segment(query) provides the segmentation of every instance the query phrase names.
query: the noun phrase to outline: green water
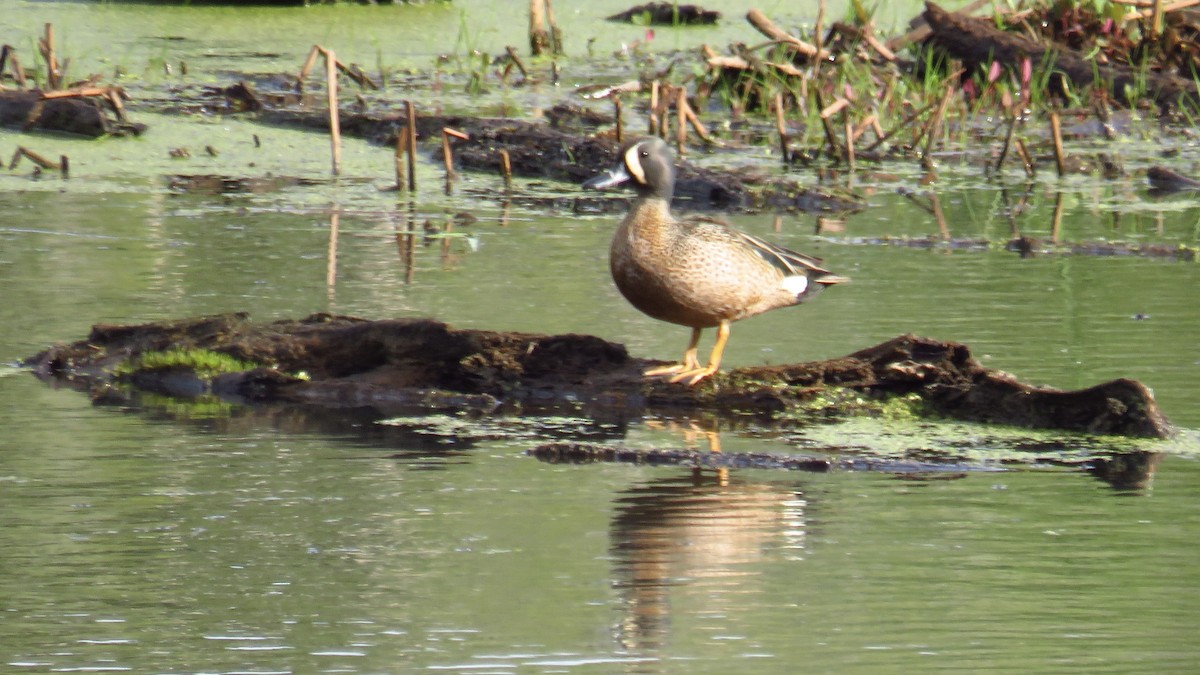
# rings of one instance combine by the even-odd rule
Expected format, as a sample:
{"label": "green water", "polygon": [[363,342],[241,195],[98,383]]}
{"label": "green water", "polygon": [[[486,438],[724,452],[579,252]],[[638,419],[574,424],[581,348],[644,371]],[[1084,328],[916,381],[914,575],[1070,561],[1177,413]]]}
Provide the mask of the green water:
{"label": "green water", "polygon": [[[738,470],[725,485],[682,469],[540,463],[523,451],[552,437],[668,448],[684,446],[688,422],[560,420],[557,424],[376,424],[396,411],[184,406],[160,400],[132,407],[45,385],[17,368],[0,371],[0,672],[274,673],[529,672],[1189,672],[1200,657],[1193,632],[1200,615],[1200,523],[1196,428],[1200,428],[1199,268],[1195,263],[1136,256],[1040,255],[1024,259],[1001,248],[1014,231],[1048,241],[1055,201],[1063,201],[1060,241],[1200,244],[1200,203],[1191,197],[1153,198],[1137,178],[985,182],[973,168],[950,165],[936,189],[953,238],[992,240],[990,249],[926,249],[874,243],[881,237],[937,235],[936,220],[895,190],[927,192],[910,166],[897,177],[860,176],[870,207],[817,234],[813,216],[733,215],[738,227],[825,258],[831,269],[854,278],[805,306],[738,323],[726,355],[728,367],[833,357],[908,332],[967,343],[984,363],[1031,382],[1073,388],[1129,376],[1152,387],[1166,415],[1184,429],[1144,488],[1123,491],[1074,468],[1025,465],[1020,470],[918,478],[866,473],[796,474]],[[504,203],[498,178],[467,173],[445,196],[436,163],[424,159],[418,169],[427,183],[413,201],[379,189],[391,182],[390,152],[348,139],[342,179],[330,180],[325,137],[215,117],[177,118],[134,112],[152,131],[143,138],[92,142],[0,131],[0,157],[19,144],[72,159],[72,178],[31,178],[27,167],[0,173],[0,360],[9,364],[58,341],[77,340],[96,322],[137,322],[239,310],[263,320],[327,311],[371,317],[431,316],[465,328],[591,333],[625,344],[636,355],[672,358],[684,347],[687,331],[648,320],[629,307],[610,285],[605,256],[614,218]],[[321,23],[255,9],[243,34],[219,30],[237,12],[104,4],[3,2],[0,40],[23,45],[45,20],[54,20],[77,45],[84,22],[115,34],[126,69],[150,72],[161,45],[146,35],[182,34],[223,54],[212,69],[192,56],[192,78],[219,81],[229,56],[314,41],[342,42],[368,8],[318,9]],[[726,451],[811,452],[841,443],[868,455],[962,443],[1021,458],[1021,437],[983,428],[908,425],[886,420],[780,432],[745,423],[721,427]],[[174,174],[303,176],[314,184],[257,193],[183,193],[169,187]],[[416,239],[410,257],[395,236],[410,225],[439,225],[462,212],[476,219],[445,238]],[[404,45],[404,21],[362,28],[366,61],[376,42]],[[556,7],[563,19],[614,42],[620,37],[573,7]],[[461,24],[457,4],[419,8],[421,22],[440,12],[451,39]],[[518,181],[518,194],[574,195],[576,186]],[[1128,161],[1151,161],[1159,148],[1130,142],[1119,148]],[[492,52],[498,48],[492,21],[472,26]],[[303,58],[303,46],[267,65],[290,69]],[[1200,149],[1180,146],[1179,167],[1200,161]],[[120,33],[113,22],[132,16],[147,30]],[[666,49],[693,39],[660,30]],[[425,41],[403,47],[415,55],[438,52]],[[750,148],[746,161],[769,165],[767,153]],[[191,159],[172,159],[167,151],[187,144]],[[1066,458],[1087,444],[1065,436]],[[548,88],[535,95],[550,100],[571,95]]]}

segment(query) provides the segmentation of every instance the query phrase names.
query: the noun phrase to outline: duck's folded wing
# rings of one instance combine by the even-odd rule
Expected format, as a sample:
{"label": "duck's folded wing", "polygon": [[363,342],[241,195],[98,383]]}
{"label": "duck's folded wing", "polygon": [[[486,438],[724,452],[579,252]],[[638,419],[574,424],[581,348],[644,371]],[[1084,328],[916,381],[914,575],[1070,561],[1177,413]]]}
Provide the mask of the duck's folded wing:
{"label": "duck's folded wing", "polygon": [[822,259],[784,248],[744,232],[736,231],[739,236],[765,260],[777,268],[787,276],[796,275],[817,276],[831,274],[820,266]]}

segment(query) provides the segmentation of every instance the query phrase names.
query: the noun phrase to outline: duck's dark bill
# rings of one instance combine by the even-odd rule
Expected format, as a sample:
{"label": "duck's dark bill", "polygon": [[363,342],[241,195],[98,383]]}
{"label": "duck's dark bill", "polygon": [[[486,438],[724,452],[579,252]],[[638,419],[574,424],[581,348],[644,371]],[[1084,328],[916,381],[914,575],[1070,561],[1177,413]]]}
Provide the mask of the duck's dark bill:
{"label": "duck's dark bill", "polygon": [[621,166],[602,173],[584,182],[581,186],[586,189],[603,189],[618,185],[632,178],[622,165]]}

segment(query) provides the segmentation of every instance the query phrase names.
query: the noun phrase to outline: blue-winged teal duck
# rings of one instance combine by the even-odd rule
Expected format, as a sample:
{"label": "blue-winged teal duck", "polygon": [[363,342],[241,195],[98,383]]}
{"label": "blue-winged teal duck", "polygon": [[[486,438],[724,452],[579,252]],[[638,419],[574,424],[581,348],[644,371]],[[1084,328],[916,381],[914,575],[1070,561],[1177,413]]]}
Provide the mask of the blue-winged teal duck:
{"label": "blue-winged teal duck", "polygon": [[[633,306],[653,318],[693,328],[691,338],[681,363],[646,371],[646,376],[663,376],[693,385],[717,371],[729,336],[731,323],[772,309],[800,304],[825,287],[848,280],[819,267],[821,260],[782,248],[711,219],[675,219],[669,209],[676,179],[670,149],[662,139],[652,137],[628,141],[620,148],[620,162],[612,169],[583,183],[585,188],[602,189],[631,180],[638,196],[612,239],[609,264],[617,288]],[[703,328],[716,327],[719,331],[707,366],[701,366],[697,358],[697,347]]]}

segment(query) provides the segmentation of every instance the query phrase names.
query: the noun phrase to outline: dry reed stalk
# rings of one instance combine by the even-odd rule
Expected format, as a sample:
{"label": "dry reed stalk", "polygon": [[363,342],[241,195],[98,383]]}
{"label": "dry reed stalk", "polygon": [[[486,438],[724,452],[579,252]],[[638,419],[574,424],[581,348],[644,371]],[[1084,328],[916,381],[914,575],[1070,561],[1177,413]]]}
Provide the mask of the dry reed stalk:
{"label": "dry reed stalk", "polygon": [[500,149],[499,152],[501,172],[505,184],[506,190],[511,190],[512,184],[512,174],[511,159],[507,149]]}
{"label": "dry reed stalk", "polygon": [[1007,131],[1001,151],[994,168],[995,172],[999,173],[1002,169],[1005,160],[1009,152],[1014,135],[1018,117],[1015,114],[1010,117]]}
{"label": "dry reed stalk", "polygon": [[677,122],[676,135],[677,153],[681,156],[685,153],[685,149],[687,138],[686,110],[687,105],[686,92],[685,87],[681,86],[677,88],[676,101]]}
{"label": "dry reed stalk", "polygon": [[[531,0],[529,14],[529,34],[531,53],[535,56],[551,53],[556,55],[562,53],[562,33],[555,20],[551,0]],[[548,22],[550,29],[546,30]]]}
{"label": "dry reed stalk", "polygon": [[842,151],[829,118],[824,112],[829,109],[824,104],[823,97],[818,86],[813,92],[816,102],[822,113],[819,117],[821,121],[825,135],[829,156],[835,159],[841,159]]}
{"label": "dry reed stalk", "polygon": [[623,119],[622,104],[619,95],[615,95],[611,96],[614,107],[615,123],[615,134],[617,143],[619,144],[623,143]]}
{"label": "dry reed stalk", "polygon": [[505,48],[511,63],[516,65],[523,78],[528,79],[528,71],[516,52],[515,48],[507,45]]}
{"label": "dry reed stalk", "polygon": [[1061,122],[1057,111],[1051,111],[1049,117],[1052,139],[1055,155],[1057,173],[1059,177],[1063,177],[1066,173],[1065,154],[1062,141],[1061,126]]}
{"label": "dry reed stalk", "polygon": [[529,15],[529,37],[531,52],[535,57],[550,51],[550,37],[545,25],[545,15],[542,0],[530,0]]}
{"label": "dry reed stalk", "polygon": [[463,132],[447,127],[443,127],[442,132],[442,146],[443,158],[446,171],[446,175],[448,179],[454,175],[453,166],[453,159],[450,138],[456,138],[462,140],[469,140],[469,135]]}
{"label": "dry reed stalk", "polygon": [[553,55],[559,55],[563,54],[563,34],[555,19],[552,4],[552,0],[544,0],[546,18],[550,26],[551,46]]}
{"label": "dry reed stalk", "polygon": [[844,124],[845,134],[846,153],[849,171],[853,173],[856,168],[854,125],[847,119]]}
{"label": "dry reed stalk", "polygon": [[367,75],[357,68],[351,68],[336,59],[334,61],[336,68],[360,86],[375,90],[381,89],[379,85]]}
{"label": "dry reed stalk", "polygon": [[875,37],[874,32],[874,26],[872,21],[868,21],[861,31],[861,34],[865,42],[884,59],[889,62],[894,62],[897,58],[893,51]]}
{"label": "dry reed stalk", "polygon": [[1061,190],[1057,192],[1055,204],[1053,211],[1051,229],[1051,240],[1054,244],[1058,244],[1060,235],[1062,218],[1064,211],[1064,194]]}
{"label": "dry reed stalk", "polygon": [[406,104],[406,115],[407,125],[405,131],[407,138],[406,144],[408,176],[408,188],[410,192],[415,192],[416,188],[415,171],[416,129],[416,122],[415,107],[411,100],[405,102]]}
{"label": "dry reed stalk", "polygon": [[1017,146],[1018,152],[1022,159],[1024,168],[1028,178],[1032,178],[1036,176],[1036,168],[1033,157],[1023,139],[1017,138]]}
{"label": "dry reed stalk", "polygon": [[318,45],[314,45],[309,52],[297,78],[296,91],[303,92],[304,83],[315,64],[316,60],[323,49]]}
{"label": "dry reed stalk", "polygon": [[828,58],[829,53],[796,37],[775,25],[759,9],[751,9],[746,16],[746,20],[761,33],[771,39],[786,46],[791,50],[803,56],[807,59],[822,58]]}
{"label": "dry reed stalk", "polygon": [[336,59],[335,53],[330,50],[322,49],[326,62],[326,74],[327,100],[329,108],[328,116],[329,120],[332,158],[332,172],[335,176],[340,174],[341,155],[340,140],[340,125],[338,103],[338,89]]}
{"label": "dry reed stalk", "polygon": [[856,143],[861,138],[868,128],[878,128],[877,114],[872,113],[853,127],[853,139]]}
{"label": "dry reed stalk", "polygon": [[776,93],[774,100],[775,115],[777,130],[779,138],[781,157],[784,164],[789,163],[790,154],[789,147],[789,140],[785,123],[784,108],[783,98],[781,93]]}
{"label": "dry reed stalk", "polygon": [[[928,128],[924,153],[925,157],[930,157],[935,145],[940,139],[943,121],[946,111],[951,99],[957,91],[956,87],[952,86],[947,89],[940,102]],[[959,74],[954,74],[951,79],[956,79]]]}
{"label": "dry reed stalk", "polygon": [[684,110],[686,119],[700,138],[705,142],[711,145],[717,143],[715,139],[709,134],[707,129],[704,124],[700,121],[694,110],[685,99],[684,104]]}
{"label": "dry reed stalk", "polygon": [[36,152],[22,146],[18,146],[12,157],[8,168],[11,170],[15,169],[22,157],[26,158],[42,169],[51,170],[61,169],[61,165],[53,161],[48,159]]}
{"label": "dry reed stalk", "polygon": [[24,70],[21,66],[15,50],[10,50],[9,55],[9,60],[10,68],[19,87],[23,89],[27,87],[27,81]]}
{"label": "dry reed stalk", "polygon": [[828,53],[823,48],[823,42],[821,33],[825,10],[825,0],[819,0],[818,5],[817,13],[814,26],[814,33],[813,37],[815,42],[816,52],[818,56],[814,61],[812,76],[817,81],[823,60],[828,57]]}
{"label": "dry reed stalk", "polygon": [[404,157],[406,153],[408,138],[407,130],[397,132],[395,144],[394,157],[394,167],[396,179],[396,190],[400,191],[405,189],[405,166]]}
{"label": "dry reed stalk", "polygon": [[[1179,0],[1161,8],[1161,14],[1164,15],[1194,6],[1200,5],[1200,0]],[[1154,14],[1156,8],[1152,8],[1135,10],[1126,14],[1122,17],[1122,22],[1133,21],[1144,18],[1151,18]],[[1159,3],[1155,1],[1155,6]]]}
{"label": "dry reed stalk", "polygon": [[65,179],[69,177],[69,165],[70,163],[68,155],[61,155],[59,163],[60,167],[61,177]]}
{"label": "dry reed stalk", "polygon": [[39,40],[39,45],[43,58],[47,65],[47,89],[52,90],[58,90],[61,86],[61,74],[59,63],[55,51],[55,35],[52,23],[46,23],[44,26],[45,36]]}
{"label": "dry reed stalk", "polygon": [[648,136],[659,136],[658,122],[656,110],[658,105],[660,84],[656,79],[651,84],[651,89],[649,109]]}

